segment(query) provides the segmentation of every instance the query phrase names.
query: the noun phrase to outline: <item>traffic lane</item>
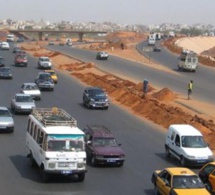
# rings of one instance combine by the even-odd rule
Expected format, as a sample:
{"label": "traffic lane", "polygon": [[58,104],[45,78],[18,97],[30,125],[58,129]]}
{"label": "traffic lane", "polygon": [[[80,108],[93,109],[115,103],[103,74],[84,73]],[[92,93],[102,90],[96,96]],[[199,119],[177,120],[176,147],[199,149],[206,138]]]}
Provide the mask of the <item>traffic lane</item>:
{"label": "traffic lane", "polygon": [[[160,140],[162,134],[157,133],[157,128],[141,121],[131,114],[128,113],[118,106],[112,105],[108,111],[102,110],[89,110],[82,106],[82,94],[85,86],[81,84],[75,79],[69,76],[65,76],[59,73],[60,81],[54,92],[42,92],[43,97],[42,100],[37,102],[37,107],[48,107],[55,106],[63,108],[78,120],[78,123],[81,128],[88,124],[101,124],[106,125],[111,128],[125,151],[127,157],[124,168],[102,168],[104,167],[95,168],[88,166],[88,172],[86,176],[86,180],[82,183],[73,185],[69,182],[55,180],[51,183],[47,185],[41,184],[38,170],[31,169],[25,151],[25,136],[27,116],[23,115],[14,115],[16,126],[14,134],[6,135],[9,138],[3,142],[0,140],[1,146],[0,151],[3,155],[2,158],[8,161],[4,163],[3,172],[3,179],[0,175],[0,180],[11,181],[9,184],[4,182],[4,189],[8,189],[7,194],[10,194],[10,190],[15,191],[20,186],[28,186],[16,194],[23,194],[22,192],[34,193],[65,192],[65,193],[78,191],[83,193],[95,192],[101,194],[130,194],[135,191],[135,194],[143,194],[142,192],[146,190],[148,195],[150,183],[151,172],[161,166],[164,167],[168,165],[162,155],[156,155],[156,153],[163,152],[159,150],[163,144],[163,139]],[[23,75],[17,74],[17,79],[13,81],[15,86],[20,87],[19,83],[23,83]],[[33,67],[29,71],[31,73],[30,77],[35,75],[38,70]],[[8,85],[3,89],[1,85],[1,90],[5,91],[9,90]],[[156,134],[150,138],[147,138],[149,134]],[[114,187],[110,189],[107,185],[107,183]],[[148,146],[154,150],[149,152]],[[10,183],[15,183],[16,185],[11,186]],[[152,146],[151,143],[157,143]],[[156,164],[152,163],[151,161],[156,162]],[[142,165],[144,161],[145,166]],[[4,139],[2,136],[0,139]],[[19,146],[14,148],[14,146]]]}
{"label": "traffic lane", "polygon": [[143,66],[142,64],[131,61],[121,58],[114,56],[110,56],[109,60],[105,61],[96,60],[94,51],[83,50],[75,48],[63,47],[55,46],[57,47],[47,47],[56,51],[62,52],[68,55],[73,56],[79,59],[96,63],[98,67],[107,72],[121,75],[128,78],[142,82],[144,78],[147,78],[152,85],[156,86],[161,88],[166,87],[175,92],[181,94],[187,95],[187,86],[189,81],[192,80],[194,81],[194,98],[201,101],[205,101],[209,103],[214,103],[215,89],[213,86],[213,81],[215,73],[215,70],[211,68],[200,66],[196,73],[186,72],[179,72],[176,70],[178,74],[177,75],[169,73],[165,71],[161,71],[154,68],[151,68],[147,66]]}

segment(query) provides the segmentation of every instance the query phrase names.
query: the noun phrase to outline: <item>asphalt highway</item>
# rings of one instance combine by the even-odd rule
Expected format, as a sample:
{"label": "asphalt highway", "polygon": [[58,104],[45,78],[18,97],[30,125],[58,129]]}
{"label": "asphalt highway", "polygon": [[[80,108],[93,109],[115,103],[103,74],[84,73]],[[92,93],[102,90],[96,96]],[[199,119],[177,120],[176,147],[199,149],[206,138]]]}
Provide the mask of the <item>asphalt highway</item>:
{"label": "asphalt highway", "polygon": [[[154,194],[151,179],[152,172],[156,169],[160,169],[170,166],[177,166],[177,162],[172,159],[168,162],[165,158],[164,149],[165,129],[151,123],[145,120],[138,118],[120,107],[111,103],[109,110],[88,110],[82,104],[82,94],[86,86],[68,74],[57,71],[60,83],[56,84],[54,92],[42,92],[42,97],[41,101],[36,101],[37,107],[51,107],[56,106],[64,109],[72,115],[78,122],[79,129],[91,124],[95,124],[104,125],[110,128],[118,140],[126,154],[126,160],[124,166],[120,168],[116,167],[95,167],[87,166],[88,171],[84,183],[77,183],[75,178],[53,178],[50,182],[45,184],[41,182],[38,168],[31,168],[30,163],[25,148],[25,135],[28,115],[14,115],[15,125],[15,131],[11,134],[0,133],[0,162],[1,166],[0,170],[0,194],[3,195],[111,195],[117,195],[121,194],[126,195],[150,195]],[[20,92],[20,88],[23,82],[33,82],[37,74],[40,70],[37,69],[37,58],[33,58],[29,56],[29,64],[27,68],[23,67],[14,67],[13,63],[14,59],[14,55],[11,47],[10,51],[0,51],[0,53],[6,60],[7,66],[11,67],[14,76],[12,80],[0,80],[0,105],[10,108],[10,101],[13,94]],[[130,62],[111,56],[110,61],[100,62],[99,67],[108,67],[110,62],[116,65],[119,69],[114,72],[127,73],[127,67],[130,67]],[[83,58],[88,61],[95,60],[94,52],[82,51],[71,48],[61,47],[60,49],[65,52],[69,52]],[[144,74],[146,69],[142,70],[142,66],[138,64],[131,67],[130,71],[139,68]],[[147,75],[142,74],[142,78]],[[124,63],[127,66],[123,67]]]}
{"label": "asphalt highway", "polygon": [[[177,56],[172,54],[162,47],[162,52],[150,52],[150,54],[147,52],[143,52],[146,55],[150,55],[150,59],[161,63],[170,70],[175,72],[177,74],[172,74],[169,72],[159,70],[152,67],[142,65],[142,64],[132,61],[130,61],[111,55],[108,61],[99,61],[95,59],[96,51],[90,51],[86,50],[78,49],[74,47],[63,46],[49,46],[48,48],[65,53],[66,54],[88,62],[95,62],[98,68],[99,68],[110,73],[120,74],[121,75],[142,82],[146,77],[152,85],[157,86],[161,88],[166,87],[179,94],[187,96],[187,86],[189,81],[192,80],[194,81],[194,87],[193,98],[197,100],[204,101],[211,103],[215,103],[215,89],[214,85],[215,79],[215,69],[201,65],[200,64],[196,73],[190,72],[179,72],[177,69]],[[146,47],[145,41],[137,46],[142,52]]]}

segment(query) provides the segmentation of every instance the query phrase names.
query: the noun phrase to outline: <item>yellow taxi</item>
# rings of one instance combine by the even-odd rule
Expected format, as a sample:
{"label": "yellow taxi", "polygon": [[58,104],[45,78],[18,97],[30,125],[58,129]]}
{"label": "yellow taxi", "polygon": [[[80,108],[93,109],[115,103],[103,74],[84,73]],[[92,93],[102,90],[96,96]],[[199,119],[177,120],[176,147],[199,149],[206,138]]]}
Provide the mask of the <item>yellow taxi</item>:
{"label": "yellow taxi", "polygon": [[45,70],[45,72],[50,73],[51,77],[54,82],[54,83],[58,83],[58,79],[57,75],[55,71],[51,69],[52,70]]}
{"label": "yellow taxi", "polygon": [[166,168],[162,170],[157,170],[153,172],[151,180],[154,185],[155,189],[155,194],[158,195],[158,194],[165,195],[210,195],[210,194],[201,180],[197,174],[196,174],[191,170],[187,168],[179,167],[169,167],[171,168]]}
{"label": "yellow taxi", "polygon": [[210,162],[203,166],[199,172],[199,177],[200,177],[202,181],[205,185],[209,192],[210,191],[211,193],[215,193],[215,162]]}

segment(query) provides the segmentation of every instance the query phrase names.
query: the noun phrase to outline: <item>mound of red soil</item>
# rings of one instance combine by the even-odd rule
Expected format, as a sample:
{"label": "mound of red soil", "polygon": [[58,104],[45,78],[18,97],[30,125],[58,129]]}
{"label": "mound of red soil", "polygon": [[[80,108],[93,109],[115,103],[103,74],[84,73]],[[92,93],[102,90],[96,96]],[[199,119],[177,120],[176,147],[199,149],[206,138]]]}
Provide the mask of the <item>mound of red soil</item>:
{"label": "mound of red soil", "polygon": [[150,96],[158,100],[163,101],[171,101],[175,99],[176,97],[176,95],[171,91],[167,88],[164,88],[159,91],[151,95],[153,96]]}

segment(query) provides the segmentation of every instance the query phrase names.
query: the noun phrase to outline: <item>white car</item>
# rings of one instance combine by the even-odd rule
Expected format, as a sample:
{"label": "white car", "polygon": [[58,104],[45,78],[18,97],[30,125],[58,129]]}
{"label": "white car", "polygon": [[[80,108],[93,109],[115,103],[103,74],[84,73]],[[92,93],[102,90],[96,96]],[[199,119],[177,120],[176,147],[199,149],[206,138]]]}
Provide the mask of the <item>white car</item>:
{"label": "white car", "polygon": [[14,114],[19,113],[31,113],[34,107],[35,109],[36,107],[35,102],[31,96],[31,95],[19,93],[17,94],[16,94],[12,97],[11,102],[11,110],[12,110]]}
{"label": "white car", "polygon": [[41,69],[51,69],[52,67],[52,63],[49,57],[43,56],[41,56],[38,61],[38,68]]}
{"label": "white car", "polygon": [[28,94],[32,96],[32,98],[36,100],[40,100],[41,98],[41,92],[38,87],[37,84],[33,83],[23,83],[23,85],[21,87],[21,93],[26,94]]}
{"label": "white car", "polygon": [[11,134],[14,130],[14,122],[13,117],[9,110],[7,109],[9,108],[4,107],[0,107],[0,132],[6,132],[4,131],[11,132]]}
{"label": "white car", "polygon": [[9,50],[10,48],[9,43],[5,42],[1,42],[1,50]]}
{"label": "white car", "polygon": [[101,60],[106,60],[110,57],[109,56],[107,52],[99,51],[101,52],[97,52],[96,57],[96,59]]}

